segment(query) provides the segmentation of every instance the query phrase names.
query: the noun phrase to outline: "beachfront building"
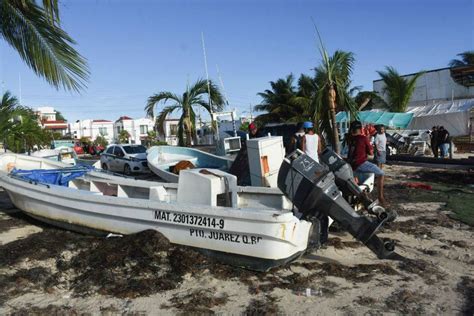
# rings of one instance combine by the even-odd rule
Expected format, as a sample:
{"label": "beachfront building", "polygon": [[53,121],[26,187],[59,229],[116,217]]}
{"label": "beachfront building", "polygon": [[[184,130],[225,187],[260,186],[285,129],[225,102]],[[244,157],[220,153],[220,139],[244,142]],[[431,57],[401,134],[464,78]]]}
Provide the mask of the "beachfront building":
{"label": "beachfront building", "polygon": [[59,133],[64,137],[68,132],[68,125],[66,121],[62,120],[57,120],[56,114],[57,114],[53,107],[38,107],[35,112],[38,116],[39,124],[43,129]]}
{"label": "beachfront building", "polygon": [[73,139],[79,139],[83,137],[88,138],[93,141],[99,136],[103,137],[111,144],[114,140],[114,124],[111,120],[97,119],[94,120],[90,119],[84,120],[78,120],[70,125],[71,132]]}
{"label": "beachfront building", "polygon": [[175,118],[166,118],[164,122],[164,133],[159,133],[158,138],[160,141],[164,141],[165,142],[169,145],[176,146],[178,145],[178,127],[179,119]]}
{"label": "beachfront building", "polygon": [[[474,141],[474,65],[454,68],[444,68],[427,71],[416,81],[415,89],[410,99],[407,113],[413,113],[413,118],[407,129],[420,130],[427,130],[436,125],[442,125],[450,132],[451,136],[467,136],[466,140],[471,143]],[[381,96],[385,101],[389,100],[384,92],[384,82],[376,79],[373,83],[373,90]],[[409,78],[416,74],[409,74],[402,77]]]}
{"label": "beachfront building", "polygon": [[130,136],[129,143],[134,144],[144,144],[148,136],[148,132],[153,131],[154,125],[153,120],[149,118],[144,118],[134,119],[130,117],[126,116],[121,116],[114,124],[114,138],[117,143],[118,141],[120,132],[124,130],[128,132]]}

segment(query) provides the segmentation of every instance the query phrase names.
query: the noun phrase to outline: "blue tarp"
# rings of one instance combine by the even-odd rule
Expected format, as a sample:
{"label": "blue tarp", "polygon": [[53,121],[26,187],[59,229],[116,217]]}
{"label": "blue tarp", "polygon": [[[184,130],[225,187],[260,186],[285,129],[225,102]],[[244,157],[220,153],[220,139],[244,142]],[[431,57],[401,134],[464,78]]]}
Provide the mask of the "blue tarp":
{"label": "blue tarp", "polygon": [[68,186],[68,182],[78,177],[82,176],[92,169],[83,167],[78,168],[74,168],[52,169],[47,170],[43,169],[24,170],[18,169],[11,170],[11,174],[22,179],[32,181],[43,184],[48,184],[64,186]]}
{"label": "blue tarp", "polygon": [[[358,119],[364,124],[372,124],[376,125],[381,124],[391,128],[400,128],[404,129],[409,125],[413,117],[413,113],[395,113],[391,112],[371,111],[362,111],[358,113]],[[339,112],[336,116],[336,122],[346,122],[348,118],[346,112]]]}

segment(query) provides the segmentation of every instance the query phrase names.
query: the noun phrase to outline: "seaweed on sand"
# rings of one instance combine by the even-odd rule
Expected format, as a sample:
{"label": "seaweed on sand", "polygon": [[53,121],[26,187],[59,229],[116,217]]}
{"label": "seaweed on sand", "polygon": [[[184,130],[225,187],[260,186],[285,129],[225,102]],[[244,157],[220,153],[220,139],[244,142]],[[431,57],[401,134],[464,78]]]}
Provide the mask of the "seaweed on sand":
{"label": "seaweed on sand", "polygon": [[80,315],[84,315],[84,313],[79,312],[73,308],[69,306],[59,306],[51,304],[45,307],[30,306],[19,308],[13,308],[13,311],[8,315],[15,316],[28,316],[35,315],[33,316],[40,315],[66,315],[71,316]]}
{"label": "seaweed on sand", "polygon": [[463,276],[457,286],[457,290],[464,295],[464,303],[462,309],[463,316],[464,315],[473,315],[474,313],[474,279],[470,277],[466,276]]}
{"label": "seaweed on sand", "polygon": [[406,259],[398,263],[398,268],[403,271],[420,276],[426,284],[433,284],[437,282],[446,278],[446,275],[441,272],[436,266],[423,260],[419,259]]}
{"label": "seaweed on sand", "polygon": [[218,306],[225,305],[228,300],[228,295],[225,293],[219,296],[215,296],[215,289],[199,289],[188,292],[184,295],[179,293],[176,294],[170,299],[171,305],[161,305],[161,308],[175,308],[187,314],[189,313],[194,314],[214,314],[211,308]]}
{"label": "seaweed on sand", "polygon": [[41,232],[29,235],[28,237],[10,242],[4,245],[0,245],[0,266],[10,266],[25,259],[34,260],[43,260],[58,257],[63,251],[76,249],[87,248],[96,238],[89,237],[71,232],[52,228],[49,228]]}
{"label": "seaweed on sand", "polygon": [[421,301],[426,298],[426,295],[416,291],[412,291],[405,289],[401,289],[393,292],[385,301],[386,307],[390,310],[397,311],[403,314],[411,314],[420,315],[424,314],[424,308],[422,303],[421,305]]}
{"label": "seaweed on sand", "polygon": [[14,297],[35,289],[47,290],[57,284],[57,280],[50,270],[42,267],[35,267],[31,269],[22,269],[17,271],[13,274],[0,274],[0,304],[2,304],[13,297]]}
{"label": "seaweed on sand", "polygon": [[174,289],[181,280],[183,274],[179,265],[175,268],[170,262],[168,251],[172,250],[172,244],[162,235],[154,230],[150,230],[118,238],[108,238],[87,249],[83,250],[73,257],[69,263],[63,263],[59,268],[63,270],[71,269],[77,274],[71,284],[76,293],[86,293],[97,290],[99,293],[131,298],[142,295],[146,295],[163,290]]}
{"label": "seaweed on sand", "polygon": [[276,315],[283,314],[277,304],[277,298],[267,295],[266,295],[264,299],[252,299],[247,306],[243,313],[245,315],[253,316],[256,315]]}

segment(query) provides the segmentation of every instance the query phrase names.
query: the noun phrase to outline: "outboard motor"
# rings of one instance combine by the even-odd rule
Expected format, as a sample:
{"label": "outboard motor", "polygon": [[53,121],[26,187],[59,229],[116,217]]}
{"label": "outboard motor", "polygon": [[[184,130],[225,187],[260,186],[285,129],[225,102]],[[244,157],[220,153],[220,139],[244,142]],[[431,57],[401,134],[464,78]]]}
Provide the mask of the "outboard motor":
{"label": "outboard motor", "polygon": [[362,242],[370,249],[381,259],[397,259],[401,257],[394,252],[394,242],[390,240],[382,240],[376,236],[376,233],[386,220],[373,219],[357,214],[343,197],[335,182],[335,177],[328,167],[315,161],[298,149],[285,158],[280,169],[278,177],[278,186],[285,196],[291,200],[298,211],[302,213],[304,218],[329,216],[336,221],[353,236]]}
{"label": "outboard motor", "polygon": [[378,205],[378,201],[373,201],[364,190],[361,189],[355,181],[354,175],[351,166],[343,160],[343,158],[327,147],[320,155],[321,162],[325,164],[334,175],[336,184],[341,191],[346,195],[351,195],[356,196],[370,214],[374,214],[381,220],[393,221],[397,216],[396,212],[392,211],[386,211],[382,206]]}

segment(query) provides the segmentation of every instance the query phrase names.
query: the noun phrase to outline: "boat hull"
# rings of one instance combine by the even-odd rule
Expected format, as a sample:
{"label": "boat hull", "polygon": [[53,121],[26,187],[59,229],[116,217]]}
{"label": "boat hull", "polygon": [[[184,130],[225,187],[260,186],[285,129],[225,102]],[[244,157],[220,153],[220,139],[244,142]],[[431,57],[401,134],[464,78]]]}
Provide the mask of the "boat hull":
{"label": "boat hull", "polygon": [[256,270],[264,270],[292,260],[302,254],[306,249],[311,228],[311,223],[297,219],[290,212],[274,210],[251,211],[247,210],[182,204],[178,205],[165,202],[97,195],[87,191],[49,185],[34,184],[7,176],[0,176],[0,184],[6,191],[15,206],[29,215],[54,225],[87,233],[95,232],[104,233],[109,232],[121,234],[131,234],[150,229],[157,230],[173,243],[198,248],[230,263]]}

